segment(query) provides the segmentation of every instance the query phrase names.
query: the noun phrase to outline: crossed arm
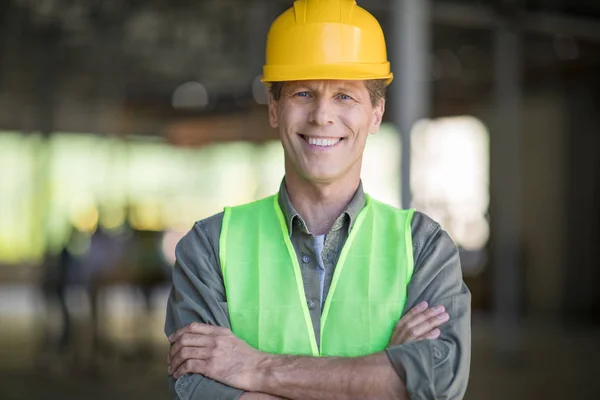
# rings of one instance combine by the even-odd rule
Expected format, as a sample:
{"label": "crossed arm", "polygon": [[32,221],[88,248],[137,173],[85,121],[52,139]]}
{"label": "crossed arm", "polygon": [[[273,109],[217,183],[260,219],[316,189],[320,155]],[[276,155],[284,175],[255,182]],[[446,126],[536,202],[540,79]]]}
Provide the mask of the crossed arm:
{"label": "crossed arm", "polygon": [[[169,371],[176,378],[189,373],[196,373],[250,393],[242,395],[242,399],[263,398],[273,398],[330,400],[362,398],[400,400],[408,399],[406,388],[385,352],[355,358],[276,355],[261,352],[252,348],[226,328],[194,323],[170,335],[169,340],[172,344],[169,354]],[[390,340],[390,346],[421,340],[436,340],[440,334],[438,327],[450,318],[443,307],[427,308],[427,303],[423,302],[415,307],[399,321]]]}
{"label": "crossed arm", "polygon": [[[190,243],[202,242],[202,232],[198,230],[189,234],[199,236],[190,241],[183,239],[178,250],[178,264],[174,271],[174,287],[169,300],[166,330],[172,344],[169,359],[173,379],[185,375],[176,382],[171,380],[172,387],[181,399],[237,399],[241,395],[243,399],[329,399],[372,398],[391,399],[444,397],[450,399],[462,398],[467,385],[470,353],[470,296],[462,280],[457,250],[447,251],[453,244],[443,231],[429,232],[429,243],[422,243],[423,250],[415,253],[415,273],[409,287],[407,306],[412,307],[419,301],[430,299],[444,306],[451,319],[438,329],[429,330],[430,336],[417,335],[415,327],[406,325],[401,336],[397,328],[386,351],[365,357],[351,358],[327,358],[280,356],[262,353],[249,347],[230,332],[224,291],[218,270],[197,272],[197,250]],[[213,260],[205,260],[204,265],[219,265]],[[192,324],[196,321],[206,322],[211,325]],[[193,339],[199,335],[204,339]]]}
{"label": "crossed arm", "polygon": [[177,368],[174,378],[184,373],[198,373],[225,384],[253,393],[265,393],[289,399],[362,399],[366,398],[379,399],[406,399],[402,383],[384,352],[360,358],[329,358],[272,355],[255,350],[233,335],[228,329],[200,324],[196,324],[179,331],[173,338],[174,344],[171,350],[172,368]]}

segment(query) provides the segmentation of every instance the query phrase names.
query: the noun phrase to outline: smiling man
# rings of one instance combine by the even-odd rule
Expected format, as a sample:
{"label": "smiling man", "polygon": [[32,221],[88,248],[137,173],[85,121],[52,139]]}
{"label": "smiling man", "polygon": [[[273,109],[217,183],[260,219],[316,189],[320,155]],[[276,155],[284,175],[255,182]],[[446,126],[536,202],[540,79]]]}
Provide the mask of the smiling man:
{"label": "smiling man", "polygon": [[378,132],[385,109],[385,88],[392,80],[383,33],[377,21],[352,0],[299,0],[273,23],[267,41],[267,58],[263,80],[270,90],[269,117],[271,125],[279,131],[285,155],[285,176],[277,194],[253,203],[230,208],[196,224],[177,246],[172,290],[169,298],[165,331],[171,344],[168,359],[172,399],[460,399],[466,391],[470,361],[470,294],[463,282],[457,248],[438,224],[419,212],[395,209],[364,194],[360,179],[363,151],[369,135]]}

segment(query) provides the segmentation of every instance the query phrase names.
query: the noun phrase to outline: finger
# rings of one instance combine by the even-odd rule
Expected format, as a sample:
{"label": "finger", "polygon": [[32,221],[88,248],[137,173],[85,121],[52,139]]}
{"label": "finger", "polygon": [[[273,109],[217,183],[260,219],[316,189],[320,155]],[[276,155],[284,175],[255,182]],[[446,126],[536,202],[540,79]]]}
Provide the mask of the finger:
{"label": "finger", "polygon": [[392,334],[392,336],[388,344],[388,346],[390,346],[400,344],[397,340],[399,333],[397,330],[394,330]]}
{"label": "finger", "polygon": [[215,343],[213,336],[199,334],[185,333],[179,339],[172,343],[172,345],[169,351],[169,356],[172,360],[179,352],[182,348],[189,347],[214,347]]}
{"label": "finger", "polygon": [[208,348],[192,347],[184,347],[178,352],[176,356],[171,358],[171,363],[168,370],[170,374],[176,371],[184,364],[189,361],[198,360],[205,360],[209,358],[212,351]]}
{"label": "finger", "polygon": [[445,312],[445,307],[440,305],[435,307],[430,308],[416,315],[411,319],[407,321],[405,325],[408,329],[418,325],[423,323],[431,318],[441,314]]}
{"label": "finger", "polygon": [[439,338],[441,334],[441,333],[440,329],[436,328],[431,331],[423,335],[416,340],[434,340]]}
{"label": "finger", "polygon": [[429,304],[425,301],[422,302],[418,304],[406,313],[399,321],[397,325],[397,326],[401,326],[403,325],[408,321],[409,321],[416,316],[427,309],[428,305]]}
{"label": "finger", "polygon": [[221,327],[212,325],[208,325],[196,322],[190,324],[183,328],[178,330],[170,336],[169,336],[168,340],[171,342],[178,340],[181,336],[187,333],[195,333],[200,334],[217,336],[226,334],[230,332],[228,329]]}
{"label": "finger", "polygon": [[189,373],[204,374],[205,376],[206,365],[206,361],[204,360],[192,359],[194,360],[188,360],[184,363],[173,373],[173,378],[177,379],[182,376]]}
{"label": "finger", "polygon": [[194,322],[178,330],[168,337],[168,340],[172,343],[176,341],[183,335],[189,333],[196,333],[211,334],[211,326],[202,323]]}
{"label": "finger", "polygon": [[[412,310],[404,316],[402,318],[397,324],[393,333],[393,339],[396,340],[395,344],[398,344],[397,340],[402,339],[406,339],[410,337],[410,329],[414,330],[419,328],[413,328],[417,325],[436,315],[445,311],[445,308],[442,306],[437,306],[417,313],[413,313]],[[415,338],[419,336],[414,336]]]}
{"label": "finger", "polygon": [[401,340],[413,340],[429,332],[447,322],[449,318],[449,314],[443,312],[427,319],[414,326],[408,327],[402,332],[400,336]]}

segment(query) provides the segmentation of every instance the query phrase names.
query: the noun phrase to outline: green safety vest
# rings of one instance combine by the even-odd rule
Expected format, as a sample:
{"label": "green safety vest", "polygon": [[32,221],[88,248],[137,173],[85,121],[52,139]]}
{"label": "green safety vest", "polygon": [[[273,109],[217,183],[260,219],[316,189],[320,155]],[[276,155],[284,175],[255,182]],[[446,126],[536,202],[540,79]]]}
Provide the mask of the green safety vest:
{"label": "green safety vest", "polygon": [[321,317],[321,349],[317,345],[304,290],[300,268],[277,197],[271,196],[253,203],[225,209],[220,242],[220,256],[232,332],[256,349],[270,353],[320,356],[361,356],[385,350],[395,325],[400,318],[405,304],[407,286],[412,276],[413,262],[411,224],[413,210],[400,210],[367,197],[366,205],[358,216],[340,255]]}

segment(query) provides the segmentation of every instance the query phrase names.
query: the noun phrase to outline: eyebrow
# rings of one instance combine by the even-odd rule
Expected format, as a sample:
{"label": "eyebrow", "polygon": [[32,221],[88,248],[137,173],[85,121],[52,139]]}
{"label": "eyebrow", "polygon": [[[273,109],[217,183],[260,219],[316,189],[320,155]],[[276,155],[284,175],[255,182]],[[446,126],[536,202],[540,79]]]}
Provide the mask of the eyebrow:
{"label": "eyebrow", "polygon": [[[292,91],[298,89],[299,87],[305,89],[313,91],[316,88],[301,81],[298,81],[293,83],[293,84],[289,86]],[[343,84],[340,85],[335,87],[334,91],[342,91],[355,93],[358,89],[351,86]]]}

